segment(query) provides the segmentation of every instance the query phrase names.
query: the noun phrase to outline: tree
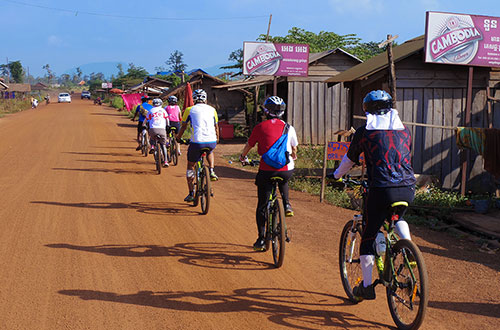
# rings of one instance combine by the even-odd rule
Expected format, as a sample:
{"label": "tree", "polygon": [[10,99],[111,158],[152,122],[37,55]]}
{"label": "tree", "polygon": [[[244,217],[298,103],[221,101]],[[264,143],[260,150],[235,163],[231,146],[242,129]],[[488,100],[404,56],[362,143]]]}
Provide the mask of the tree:
{"label": "tree", "polygon": [[[286,36],[270,36],[268,40],[269,42],[278,43],[309,44],[311,54],[312,53],[325,51],[337,48],[341,48],[349,52],[363,60],[365,60],[384,51],[385,50],[377,48],[378,43],[372,42],[362,43],[360,38],[353,34],[339,35],[333,32],[321,31],[317,34],[313,32],[307,31],[301,28],[293,27]],[[264,41],[267,35],[261,34],[258,39],[260,41]]]}
{"label": "tree", "polygon": [[1,64],[0,67],[0,75],[3,77],[7,78],[7,82],[10,76],[10,70],[8,64]]}
{"label": "tree", "polygon": [[51,81],[54,77],[54,74],[52,70],[51,71],[50,66],[51,65],[47,64],[42,67],[42,68],[46,70],[47,72],[47,82],[49,85]]}
{"label": "tree", "polygon": [[126,74],[118,77],[112,81],[114,86],[123,86],[124,88],[133,86],[138,84],[142,82],[144,78],[148,76],[148,72],[144,68],[139,66],[135,66],[133,63],[129,63],[129,67]]}
{"label": "tree", "polygon": [[173,72],[178,71],[184,72],[187,67],[187,65],[183,63],[183,53],[177,50],[175,50],[170,56],[168,60],[165,62]]}
{"label": "tree", "polygon": [[9,65],[9,69],[11,76],[16,83],[22,83],[24,78],[24,71],[22,65],[20,61],[12,61],[14,62],[9,62],[8,67]]}
{"label": "tree", "polygon": [[239,75],[243,73],[243,50],[244,49],[240,48],[231,53],[228,58],[229,61],[237,62],[235,64],[221,67],[221,69],[238,69],[238,72],[233,75]]}
{"label": "tree", "polygon": [[118,73],[118,77],[121,77],[125,75],[124,71],[123,70],[123,66],[120,62],[119,64],[118,62],[117,67],[119,71]]}

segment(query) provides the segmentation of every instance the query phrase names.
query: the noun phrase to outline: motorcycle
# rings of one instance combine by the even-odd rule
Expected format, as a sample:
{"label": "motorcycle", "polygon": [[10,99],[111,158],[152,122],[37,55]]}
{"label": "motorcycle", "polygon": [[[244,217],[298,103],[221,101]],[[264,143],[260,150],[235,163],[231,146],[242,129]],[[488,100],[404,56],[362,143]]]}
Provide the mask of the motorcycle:
{"label": "motorcycle", "polygon": [[102,105],[102,100],[100,98],[96,98],[95,100],[94,98],[94,105]]}

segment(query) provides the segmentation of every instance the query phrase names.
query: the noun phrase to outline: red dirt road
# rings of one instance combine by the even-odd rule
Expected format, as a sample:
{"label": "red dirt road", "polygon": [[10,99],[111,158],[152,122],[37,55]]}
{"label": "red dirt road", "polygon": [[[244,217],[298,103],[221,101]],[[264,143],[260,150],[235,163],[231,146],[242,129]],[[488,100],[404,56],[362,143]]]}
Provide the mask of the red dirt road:
{"label": "red dirt road", "polygon": [[[0,188],[0,329],[339,329],[394,328],[382,288],[377,288],[377,300],[351,305],[346,299],[339,279],[337,254],[340,229],[354,212],[319,203],[316,198],[303,193],[291,192],[296,216],[288,221],[293,240],[287,247],[285,262],[281,269],[273,269],[271,253],[254,253],[250,247],[255,239],[254,209],[256,204],[256,191],[251,174],[218,159],[217,171],[221,179],[214,184],[215,196],[208,215],[200,216],[200,209],[191,207],[182,201],[187,192],[185,184],[185,155],[177,167],[168,168],[159,176],[155,174],[152,156],[145,158],[135,151],[135,124],[112,108],[95,106],[89,101],[76,100],[71,104],[51,104],[0,119]],[[429,310],[422,329],[495,329],[500,327],[500,257],[483,253],[472,243],[421,228],[412,227],[413,238],[423,251],[431,280]],[[218,155],[231,148],[238,149],[242,146],[220,145],[217,150]]]}

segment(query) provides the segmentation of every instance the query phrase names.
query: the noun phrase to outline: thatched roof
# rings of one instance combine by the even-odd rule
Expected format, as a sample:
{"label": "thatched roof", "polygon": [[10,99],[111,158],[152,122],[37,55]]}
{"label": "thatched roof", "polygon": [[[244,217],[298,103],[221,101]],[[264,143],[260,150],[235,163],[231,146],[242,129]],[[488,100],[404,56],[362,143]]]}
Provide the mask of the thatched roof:
{"label": "thatched roof", "polygon": [[10,92],[30,92],[31,90],[31,85],[29,84],[25,84],[13,83],[9,84],[9,85],[7,90]]}

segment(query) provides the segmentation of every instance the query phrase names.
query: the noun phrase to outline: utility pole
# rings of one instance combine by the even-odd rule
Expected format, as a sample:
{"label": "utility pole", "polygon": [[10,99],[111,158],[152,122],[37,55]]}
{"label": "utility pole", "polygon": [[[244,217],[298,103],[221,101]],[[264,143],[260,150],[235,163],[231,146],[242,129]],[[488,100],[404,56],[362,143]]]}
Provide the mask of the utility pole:
{"label": "utility pole", "polygon": [[395,105],[397,100],[396,89],[396,77],[394,61],[392,49],[392,44],[395,39],[398,38],[398,35],[394,36],[390,35],[387,35],[387,40],[379,44],[378,47],[381,48],[387,45],[387,51],[389,71],[389,85],[390,93],[393,99],[393,104]]}

